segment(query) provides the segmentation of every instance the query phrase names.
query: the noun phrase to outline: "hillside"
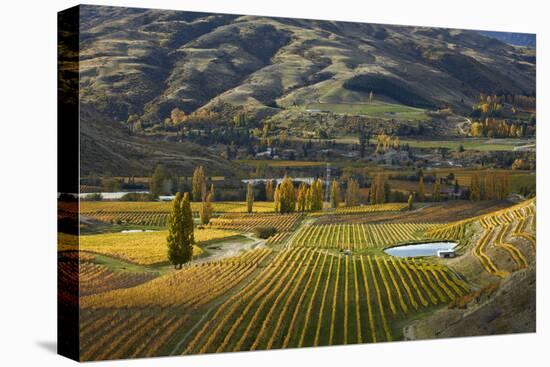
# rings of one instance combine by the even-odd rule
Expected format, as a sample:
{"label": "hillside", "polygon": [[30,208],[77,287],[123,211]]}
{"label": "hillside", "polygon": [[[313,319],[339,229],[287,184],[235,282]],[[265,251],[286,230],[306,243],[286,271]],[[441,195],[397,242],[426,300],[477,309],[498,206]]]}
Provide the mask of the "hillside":
{"label": "hillside", "polygon": [[125,121],[134,113],[144,124],[155,124],[167,118],[173,108],[178,107],[188,113],[203,107],[221,112],[242,109],[257,117],[279,114],[285,108],[308,105],[312,103],[349,103],[366,101],[369,91],[374,91],[379,99],[399,104],[430,108],[450,105],[457,111],[467,111],[480,92],[493,93],[532,94],[535,83],[535,67],[534,50],[512,46],[474,31],[277,18],[123,8],[81,6],[81,97],[83,102],[116,121]]}
{"label": "hillside", "polygon": [[448,264],[470,282],[478,285],[478,290],[464,297],[457,302],[419,321],[414,322],[405,329],[406,339],[420,339],[438,337],[452,337],[495,334],[536,332],[536,204],[534,199],[510,207],[448,225],[443,231],[465,225],[470,226],[473,235],[464,247],[462,256],[450,260]]}
{"label": "hillside", "polygon": [[484,35],[495,38],[503,42],[513,45],[531,47],[536,47],[536,34],[519,33],[507,32],[483,31],[479,32]]}
{"label": "hillside", "polygon": [[131,134],[127,129],[92,110],[87,105],[81,108],[80,134],[81,154],[80,165],[81,175],[108,173],[119,175],[130,176],[150,175],[157,165],[161,164],[179,175],[191,175],[195,167],[201,165],[207,167],[210,175],[231,177],[239,171],[236,165],[216,155],[207,148],[201,147],[190,142],[180,143],[163,139],[147,138]]}

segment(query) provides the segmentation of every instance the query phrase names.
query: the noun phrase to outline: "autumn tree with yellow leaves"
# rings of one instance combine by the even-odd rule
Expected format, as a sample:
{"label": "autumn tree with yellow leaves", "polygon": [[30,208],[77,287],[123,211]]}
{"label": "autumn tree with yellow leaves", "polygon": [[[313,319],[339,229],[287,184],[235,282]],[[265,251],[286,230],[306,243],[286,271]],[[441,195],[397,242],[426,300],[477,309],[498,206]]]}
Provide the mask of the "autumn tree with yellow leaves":
{"label": "autumn tree with yellow leaves", "polygon": [[340,187],[339,183],[335,180],[333,180],[331,184],[331,207],[337,209],[340,203]]}
{"label": "autumn tree with yellow leaves", "polygon": [[347,187],[345,197],[345,204],[347,207],[360,205],[359,204],[360,198],[360,191],[358,182],[354,179],[350,178],[347,183]]}

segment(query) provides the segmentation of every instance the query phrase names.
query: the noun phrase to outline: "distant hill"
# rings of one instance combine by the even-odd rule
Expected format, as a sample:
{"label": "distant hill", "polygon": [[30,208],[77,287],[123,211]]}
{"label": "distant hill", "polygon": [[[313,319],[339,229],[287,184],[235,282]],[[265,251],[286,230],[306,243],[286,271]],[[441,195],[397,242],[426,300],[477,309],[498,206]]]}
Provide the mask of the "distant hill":
{"label": "distant hill", "polygon": [[532,48],[536,47],[536,34],[520,33],[505,32],[487,31],[478,31],[482,34],[499,40],[505,43],[513,45],[530,47]]}
{"label": "distant hill", "polygon": [[240,169],[237,165],[225,159],[210,149],[187,141],[183,143],[170,140],[147,137],[132,134],[119,123],[108,120],[93,110],[90,106],[82,105],[80,111],[80,141],[81,147],[80,165],[81,175],[108,173],[125,176],[136,176],[151,175],[157,165],[162,165],[179,175],[190,176],[196,166],[205,166],[209,175],[216,176],[232,177],[238,174]]}
{"label": "distant hill", "polygon": [[364,102],[371,88],[379,91],[378,96],[413,106],[416,99],[423,106],[450,106],[467,111],[479,93],[532,93],[535,89],[535,75],[534,52],[516,48],[474,31],[435,28],[392,26],[373,24],[199,13],[178,11],[89,6],[83,5],[81,9],[81,99],[115,120],[124,121],[132,114],[137,114],[144,123],[158,123],[168,117],[173,108],[178,107],[188,113],[201,108],[219,109],[223,106],[241,108],[259,116],[272,115],[289,106],[321,102]]}
{"label": "distant hill", "polygon": [[[84,168],[92,171],[103,168],[116,172],[148,172],[159,162],[168,162],[186,171],[203,160],[217,172],[230,174],[235,171],[228,162],[192,145],[152,139],[131,135],[127,122],[130,116],[144,127],[161,126],[176,106],[187,113],[202,109],[217,111],[222,117],[231,117],[238,111],[244,111],[254,122],[276,114],[282,120],[291,107],[322,103],[358,103],[367,101],[371,90],[377,99],[403,105],[434,109],[450,105],[454,111],[468,112],[480,93],[532,94],[535,90],[535,53],[533,49],[515,47],[475,31],[448,29],[234,15],[82,5],[80,9],[80,102],[89,112],[81,119],[88,149],[84,153]],[[102,139],[111,140],[116,149],[109,146]],[[146,144],[153,144],[154,148],[147,149]]]}

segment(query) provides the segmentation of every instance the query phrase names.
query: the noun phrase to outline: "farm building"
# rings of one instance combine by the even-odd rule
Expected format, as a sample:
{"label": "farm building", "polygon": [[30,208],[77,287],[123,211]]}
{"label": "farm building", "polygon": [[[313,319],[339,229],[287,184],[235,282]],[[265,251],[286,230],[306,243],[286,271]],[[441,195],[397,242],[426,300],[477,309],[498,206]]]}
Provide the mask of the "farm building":
{"label": "farm building", "polygon": [[440,258],[451,258],[455,257],[455,252],[453,249],[449,249],[447,250],[438,250],[437,252],[437,256]]}

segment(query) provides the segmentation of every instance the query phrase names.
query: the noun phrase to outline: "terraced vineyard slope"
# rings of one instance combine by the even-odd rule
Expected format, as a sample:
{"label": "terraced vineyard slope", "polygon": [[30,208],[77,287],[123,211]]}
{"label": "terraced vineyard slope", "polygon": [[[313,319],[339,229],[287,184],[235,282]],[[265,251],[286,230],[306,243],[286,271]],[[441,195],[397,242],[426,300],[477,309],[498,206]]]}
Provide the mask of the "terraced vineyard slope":
{"label": "terraced vineyard slope", "polygon": [[421,260],[400,260],[388,257],[366,256],[341,256],[307,247],[295,246],[282,252],[248,285],[221,304],[211,318],[205,321],[181,353],[198,353],[262,349],[388,341],[392,340],[400,334],[393,323],[413,312],[447,303],[469,291],[469,287],[445,267]]}

